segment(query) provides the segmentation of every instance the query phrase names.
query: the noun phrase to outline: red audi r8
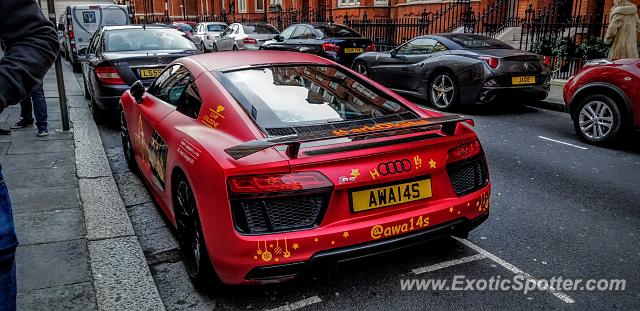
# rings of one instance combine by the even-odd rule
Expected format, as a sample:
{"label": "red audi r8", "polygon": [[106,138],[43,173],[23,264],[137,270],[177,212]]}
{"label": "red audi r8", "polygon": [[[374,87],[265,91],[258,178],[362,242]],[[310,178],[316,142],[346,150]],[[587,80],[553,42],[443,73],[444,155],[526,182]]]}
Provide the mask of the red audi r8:
{"label": "red audi r8", "polygon": [[417,106],[378,84],[340,65],[314,55],[288,52],[266,51],[260,53],[238,52],[180,58],[167,67],[147,90],[138,82],[121,97],[121,133],[125,157],[132,169],[139,169],[154,199],[175,227],[189,274],[195,283],[218,281],[228,284],[275,282],[326,269],[338,262],[404,247],[443,235],[464,236],[488,217],[490,185],[485,156],[469,119],[455,115],[446,116]]}

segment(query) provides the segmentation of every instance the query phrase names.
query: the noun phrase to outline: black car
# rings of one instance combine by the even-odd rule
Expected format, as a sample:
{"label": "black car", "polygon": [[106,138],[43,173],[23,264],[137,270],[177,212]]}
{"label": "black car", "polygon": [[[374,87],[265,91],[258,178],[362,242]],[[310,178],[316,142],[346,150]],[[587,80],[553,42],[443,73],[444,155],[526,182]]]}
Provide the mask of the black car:
{"label": "black car", "polygon": [[364,37],[354,30],[344,25],[329,23],[301,23],[289,26],[272,40],[266,42],[260,49],[282,50],[302,52],[315,54],[332,60],[343,65],[350,66],[356,57],[366,51],[372,51],[376,49],[371,40]]}
{"label": "black car", "polygon": [[140,79],[145,86],[149,85],[169,63],[178,58],[199,53],[195,45],[179,31],[171,28],[156,26],[128,25],[130,26],[114,26],[104,27],[95,33],[89,46],[86,59],[82,63],[82,71],[86,98],[91,100],[94,113],[104,110],[116,110],[120,96],[136,81]]}
{"label": "black car", "polygon": [[436,109],[449,110],[459,104],[482,102],[494,102],[503,99],[517,98],[517,102],[528,100],[543,100],[550,90],[550,72],[547,60],[542,56],[515,49],[503,42],[486,36],[460,33],[431,35],[417,37],[388,52],[362,54],[354,62],[351,68],[400,93],[427,99]]}

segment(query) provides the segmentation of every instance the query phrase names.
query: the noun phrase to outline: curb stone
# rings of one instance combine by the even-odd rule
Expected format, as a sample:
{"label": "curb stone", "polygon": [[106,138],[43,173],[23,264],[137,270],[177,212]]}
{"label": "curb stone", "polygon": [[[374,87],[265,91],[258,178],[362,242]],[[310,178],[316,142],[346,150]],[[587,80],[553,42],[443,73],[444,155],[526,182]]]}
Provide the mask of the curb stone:
{"label": "curb stone", "polygon": [[[145,259],[143,252],[115,183],[97,127],[86,104],[81,104],[84,100],[81,95],[68,95],[71,104],[69,108],[70,116],[73,125],[77,173],[80,189],[80,195],[85,219],[89,256],[97,302],[98,310],[165,310],[156,285]],[[77,81],[66,85],[70,88],[79,88]]]}

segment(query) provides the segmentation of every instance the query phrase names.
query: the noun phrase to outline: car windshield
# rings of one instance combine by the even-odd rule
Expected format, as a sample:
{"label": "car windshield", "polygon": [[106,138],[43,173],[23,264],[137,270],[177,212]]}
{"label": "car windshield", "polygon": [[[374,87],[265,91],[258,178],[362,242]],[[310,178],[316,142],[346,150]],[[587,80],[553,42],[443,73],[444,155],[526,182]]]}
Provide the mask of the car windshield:
{"label": "car windshield", "polygon": [[244,24],[242,26],[245,34],[279,34],[278,30],[271,25],[269,24]]}
{"label": "car windshield", "polygon": [[224,76],[226,80],[225,86],[262,128],[275,128],[332,123],[339,127],[341,122],[346,125],[349,121],[362,120],[365,124],[380,121],[398,120],[403,116],[415,119],[415,114],[383,92],[356,78],[351,73],[336,67],[311,65],[275,66],[226,72]]}
{"label": "car windshield", "polygon": [[220,32],[226,29],[226,27],[225,25],[217,24],[210,24],[208,25],[207,26],[207,31],[212,32]]}
{"label": "car windshield", "polygon": [[449,39],[459,44],[465,48],[470,49],[512,49],[512,47],[505,43],[496,39],[491,38],[482,36],[474,35],[457,35],[446,37]]}
{"label": "car windshield", "polygon": [[148,50],[175,50],[196,49],[195,45],[188,39],[184,37],[182,33],[172,29],[138,29],[132,29],[112,30],[105,33],[105,52],[139,51]]}
{"label": "car windshield", "polygon": [[315,25],[314,28],[322,33],[324,37],[331,38],[358,37],[362,36],[354,30],[346,26],[340,25],[330,24],[332,25]]}

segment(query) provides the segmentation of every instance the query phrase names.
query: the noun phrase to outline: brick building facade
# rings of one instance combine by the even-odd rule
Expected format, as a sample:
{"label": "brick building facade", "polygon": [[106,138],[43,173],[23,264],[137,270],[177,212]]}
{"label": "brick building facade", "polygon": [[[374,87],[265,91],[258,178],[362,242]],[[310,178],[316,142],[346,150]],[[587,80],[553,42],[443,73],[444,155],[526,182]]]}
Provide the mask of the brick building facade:
{"label": "brick building facade", "polygon": [[[451,3],[451,0],[265,0],[122,0],[118,2],[132,6],[138,20],[159,20],[166,18],[173,20],[185,19],[194,20],[204,16],[215,17],[221,17],[224,13],[231,19],[257,19],[264,14],[265,4],[268,12],[273,12],[276,8],[285,11],[297,11],[303,14],[320,9],[333,16],[339,23],[346,15],[350,18],[361,18],[366,14],[369,19],[382,18],[402,18],[419,17],[423,12],[434,13]],[[508,13],[522,18],[529,5],[535,10],[542,10],[556,3],[564,2],[564,12],[570,12],[574,15],[599,14],[607,16],[614,0],[461,0],[469,1],[474,11],[478,12],[489,7],[499,1],[508,1],[514,9]],[[631,0],[636,4],[640,5],[640,0]]]}

